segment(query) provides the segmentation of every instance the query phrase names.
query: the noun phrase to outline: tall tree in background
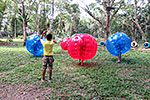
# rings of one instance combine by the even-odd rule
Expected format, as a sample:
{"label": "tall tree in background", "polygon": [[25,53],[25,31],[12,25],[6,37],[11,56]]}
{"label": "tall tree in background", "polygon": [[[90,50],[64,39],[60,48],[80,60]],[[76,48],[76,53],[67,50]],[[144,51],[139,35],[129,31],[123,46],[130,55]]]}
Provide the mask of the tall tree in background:
{"label": "tall tree in background", "polygon": [[49,32],[53,31],[52,30],[54,19],[54,0],[52,0],[51,3],[51,10],[50,21]]}
{"label": "tall tree in background", "polygon": [[80,11],[79,6],[78,4],[73,4],[72,5],[71,0],[62,0],[60,1],[56,1],[56,8],[59,13],[56,17],[54,21],[54,26],[53,30],[56,30],[55,34],[56,33],[58,33],[60,36],[60,34],[64,36],[70,36],[75,33],[79,32],[80,28],[80,24],[82,24],[78,21],[80,21],[80,13],[81,15]]}
{"label": "tall tree in background", "polygon": [[36,19],[37,21],[36,20],[37,25],[36,23],[37,27],[37,34],[41,33],[40,32],[40,17],[41,11],[40,7],[41,9],[40,2],[37,2],[36,5],[37,10],[36,8],[37,12],[36,10],[37,17]]}
{"label": "tall tree in background", "polygon": [[4,13],[6,9],[6,1],[0,0],[0,32],[1,34],[2,21],[5,13]]}
{"label": "tall tree in background", "polygon": [[[106,21],[105,19],[101,19],[93,14],[90,10],[88,6],[85,8],[85,10],[91,17],[97,21],[98,21],[98,22],[102,28],[104,32],[104,39],[107,40],[108,36],[110,32],[109,33],[110,24],[112,20],[122,6],[123,5],[123,1],[121,0],[119,2],[115,2],[115,0],[106,0],[100,1],[102,0],[96,0],[99,5],[100,3],[103,7],[105,11],[105,13]],[[120,6],[115,6],[115,5],[119,5]],[[101,9],[100,6],[99,9]]]}
{"label": "tall tree in background", "polygon": [[[27,24],[29,20],[31,13],[31,9],[36,0],[31,1],[33,0],[30,1],[30,2],[28,2],[29,6],[28,11],[29,9],[28,13],[26,13],[25,8],[24,0],[21,0],[22,7],[21,12],[22,10],[21,15],[23,23],[23,36],[24,44],[23,44],[25,47],[27,37],[27,33],[26,30]],[[31,4],[30,3],[31,2]]]}
{"label": "tall tree in background", "polygon": [[14,37],[15,39],[17,35],[17,16],[18,8],[18,4],[16,0],[12,1],[14,0],[12,0],[11,4],[13,4],[10,6],[14,6],[12,8],[12,10],[14,13],[12,20],[12,27],[13,25],[12,29]]}
{"label": "tall tree in background", "polygon": [[130,19],[130,20],[137,25],[138,28],[142,36],[142,40],[145,41],[147,41],[146,38],[145,34],[143,30],[140,25],[138,18],[138,5],[137,7],[138,1],[136,0],[134,0],[134,16],[133,18],[132,13]]}
{"label": "tall tree in background", "polygon": [[22,13],[21,13],[23,24],[23,36],[24,44],[23,44],[25,47],[27,36],[26,35],[26,31],[27,23],[25,19],[25,9],[24,0],[21,0],[22,8]]}

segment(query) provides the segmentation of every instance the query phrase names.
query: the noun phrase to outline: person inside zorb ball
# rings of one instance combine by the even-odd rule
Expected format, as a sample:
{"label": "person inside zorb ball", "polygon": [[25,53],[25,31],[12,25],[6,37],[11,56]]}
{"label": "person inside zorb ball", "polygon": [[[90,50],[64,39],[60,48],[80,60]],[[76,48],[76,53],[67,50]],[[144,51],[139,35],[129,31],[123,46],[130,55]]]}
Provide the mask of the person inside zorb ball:
{"label": "person inside zorb ball", "polygon": [[[70,56],[75,59],[79,59],[79,64],[82,65],[83,65],[83,60],[86,59],[90,59],[94,57],[96,53],[97,49],[97,43],[95,38],[91,35],[83,33],[79,33],[77,34],[76,34],[72,36],[69,38],[64,38],[61,42],[61,47],[63,50],[67,50]],[[81,59],[81,63],[80,61]]]}
{"label": "person inside zorb ball", "polygon": [[131,39],[127,36],[129,35],[125,35],[127,34],[120,32],[118,32],[114,34],[109,37],[106,42],[106,47],[110,54],[115,55],[113,56],[118,56],[118,61],[116,62],[120,62],[121,58],[121,54],[126,53],[129,49],[130,51],[131,45]]}

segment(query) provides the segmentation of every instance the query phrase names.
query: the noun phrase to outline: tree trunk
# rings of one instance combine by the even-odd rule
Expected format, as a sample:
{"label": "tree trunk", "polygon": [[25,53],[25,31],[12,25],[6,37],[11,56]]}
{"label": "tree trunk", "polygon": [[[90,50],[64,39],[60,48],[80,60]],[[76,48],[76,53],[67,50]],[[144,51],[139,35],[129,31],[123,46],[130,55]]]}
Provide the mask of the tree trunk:
{"label": "tree trunk", "polygon": [[51,14],[50,23],[49,32],[53,31],[52,30],[54,18],[54,0],[52,0],[51,6],[52,4],[51,9]]}
{"label": "tree trunk", "polygon": [[109,33],[110,20],[110,10],[106,10],[107,12],[107,20],[105,30],[104,36],[105,42],[107,40]]}
{"label": "tree trunk", "polygon": [[17,35],[16,30],[17,32],[16,26],[17,22],[16,24],[16,15],[15,13],[15,17],[14,26],[14,38],[16,38],[16,33]]}
{"label": "tree trunk", "polygon": [[[39,4],[36,5],[37,10],[36,14],[37,12],[37,34],[40,34],[40,16],[41,10],[39,6]],[[39,11],[40,11],[40,12],[39,13]]]}
{"label": "tree trunk", "polygon": [[[89,7],[88,9],[85,9],[88,14],[94,19],[97,21],[98,21],[104,32],[104,37],[105,41],[106,41],[108,37],[110,32],[109,33],[110,24],[112,21],[112,20],[122,6],[123,4],[123,2],[121,2],[119,7],[117,9],[113,7],[114,2],[115,0],[110,1],[112,0],[108,0],[106,3],[106,0],[103,0],[103,7],[105,8],[106,12],[107,19],[108,20],[104,21],[105,22],[107,23],[103,23],[103,21],[99,19],[99,18],[93,15],[91,11],[90,13]],[[110,15],[110,13],[112,9],[116,9],[112,15]]]}
{"label": "tree trunk", "polygon": [[40,22],[40,19],[38,17],[38,19],[37,23],[38,21],[37,26],[37,34],[40,34],[40,24],[39,26]]}
{"label": "tree trunk", "polygon": [[1,31],[1,22],[0,25],[0,38],[2,36]]}
{"label": "tree trunk", "polygon": [[145,34],[138,22],[136,22],[136,24],[142,36],[142,40],[147,41],[145,35]]}
{"label": "tree trunk", "polygon": [[135,19],[131,18],[131,19],[137,26],[142,36],[142,40],[147,41],[146,38],[145,34],[140,25],[138,22],[138,19],[137,15],[138,17],[137,12],[137,8],[138,10],[137,4],[137,0],[134,0],[135,9],[134,14]]}
{"label": "tree trunk", "polygon": [[26,40],[27,39],[26,32],[26,22],[24,17],[25,13],[24,8],[24,0],[22,0],[22,14],[23,26],[23,38],[24,42],[23,46],[27,45],[26,44]]}
{"label": "tree trunk", "polygon": [[104,37],[106,43],[107,37],[108,39],[109,32],[108,28],[109,27],[105,28],[104,33]]}
{"label": "tree trunk", "polygon": [[70,26],[69,36],[71,36],[72,32],[72,27],[73,29],[72,25],[73,26],[71,21]]}
{"label": "tree trunk", "polygon": [[147,20],[146,16],[145,15],[145,33],[147,33],[149,25],[150,17],[149,15]]}

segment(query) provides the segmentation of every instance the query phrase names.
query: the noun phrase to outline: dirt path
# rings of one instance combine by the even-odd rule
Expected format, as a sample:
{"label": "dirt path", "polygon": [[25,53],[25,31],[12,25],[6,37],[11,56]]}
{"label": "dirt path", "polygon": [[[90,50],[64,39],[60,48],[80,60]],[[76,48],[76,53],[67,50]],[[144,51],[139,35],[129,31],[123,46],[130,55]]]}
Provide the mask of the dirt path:
{"label": "dirt path", "polygon": [[34,87],[35,86],[30,84],[26,85],[22,84],[18,85],[10,85],[6,84],[8,85],[4,84],[6,85],[0,86],[0,100],[44,100],[44,96],[49,93],[51,93],[49,92],[53,89],[51,88],[41,89],[37,89]]}

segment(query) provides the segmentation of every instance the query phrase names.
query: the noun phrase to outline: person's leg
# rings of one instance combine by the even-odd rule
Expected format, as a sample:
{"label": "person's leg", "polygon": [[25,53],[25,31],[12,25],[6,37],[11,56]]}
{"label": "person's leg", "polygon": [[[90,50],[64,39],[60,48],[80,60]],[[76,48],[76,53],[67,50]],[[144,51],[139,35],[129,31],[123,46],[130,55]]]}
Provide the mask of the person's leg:
{"label": "person's leg", "polygon": [[53,64],[54,60],[53,57],[50,57],[49,60],[49,81],[53,80],[52,79],[52,72]]}
{"label": "person's leg", "polygon": [[121,60],[121,54],[119,54],[118,59],[119,63]]}
{"label": "person's leg", "polygon": [[81,65],[83,65],[83,60],[82,58]]}
{"label": "person's leg", "polygon": [[118,57],[118,61],[115,62],[118,63],[121,61],[121,54],[119,54]]}
{"label": "person's leg", "polygon": [[49,68],[49,79],[52,79],[52,68]]}
{"label": "person's leg", "polygon": [[79,59],[79,64],[78,62],[79,66],[81,64],[80,60],[82,59]]}
{"label": "person's leg", "polygon": [[40,80],[44,81],[45,79],[45,75],[47,67],[47,57],[43,57],[43,66],[42,75],[42,79]]}
{"label": "person's leg", "polygon": [[42,79],[45,80],[45,77],[46,69],[44,69],[43,68]]}

